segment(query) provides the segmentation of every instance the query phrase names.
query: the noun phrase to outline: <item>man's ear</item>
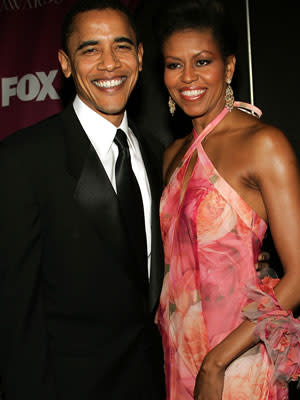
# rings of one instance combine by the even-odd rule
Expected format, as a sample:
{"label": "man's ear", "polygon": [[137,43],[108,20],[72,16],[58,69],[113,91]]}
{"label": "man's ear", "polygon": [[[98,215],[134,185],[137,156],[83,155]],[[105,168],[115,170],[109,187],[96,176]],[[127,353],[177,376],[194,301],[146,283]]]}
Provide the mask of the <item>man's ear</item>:
{"label": "man's ear", "polygon": [[65,77],[68,78],[71,76],[71,63],[69,58],[67,54],[61,49],[59,49],[58,54],[58,58],[61,68],[62,71]]}
{"label": "man's ear", "polygon": [[139,43],[137,50],[138,61],[139,67],[139,71],[142,71],[143,63],[143,52],[144,54],[143,44],[141,43]]}

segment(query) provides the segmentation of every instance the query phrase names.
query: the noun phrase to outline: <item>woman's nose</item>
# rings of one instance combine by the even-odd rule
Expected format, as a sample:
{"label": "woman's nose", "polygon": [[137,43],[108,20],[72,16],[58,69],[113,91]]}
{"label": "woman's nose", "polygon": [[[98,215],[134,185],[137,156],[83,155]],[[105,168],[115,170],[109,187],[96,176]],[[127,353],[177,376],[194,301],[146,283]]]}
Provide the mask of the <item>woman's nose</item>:
{"label": "woman's nose", "polygon": [[197,75],[193,67],[191,66],[185,66],[183,70],[182,77],[182,81],[186,83],[189,83],[195,81],[197,79]]}

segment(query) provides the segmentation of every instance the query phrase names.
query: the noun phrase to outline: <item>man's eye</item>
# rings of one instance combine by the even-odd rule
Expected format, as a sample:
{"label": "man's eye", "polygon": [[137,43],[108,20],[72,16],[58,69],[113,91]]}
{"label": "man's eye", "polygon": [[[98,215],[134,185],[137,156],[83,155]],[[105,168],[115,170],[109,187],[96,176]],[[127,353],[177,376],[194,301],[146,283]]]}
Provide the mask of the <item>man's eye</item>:
{"label": "man's eye", "polygon": [[166,66],[167,69],[173,70],[179,68],[180,68],[181,65],[178,63],[167,63]]}
{"label": "man's eye", "polygon": [[84,50],[83,53],[84,54],[92,54],[96,52],[97,50],[94,48],[88,48]]}

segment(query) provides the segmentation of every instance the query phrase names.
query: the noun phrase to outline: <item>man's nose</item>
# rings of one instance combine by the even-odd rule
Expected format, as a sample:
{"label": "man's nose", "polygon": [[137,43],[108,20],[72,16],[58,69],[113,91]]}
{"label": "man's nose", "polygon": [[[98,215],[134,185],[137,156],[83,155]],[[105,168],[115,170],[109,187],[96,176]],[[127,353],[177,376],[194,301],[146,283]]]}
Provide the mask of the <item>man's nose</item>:
{"label": "man's nose", "polygon": [[120,66],[120,64],[121,64],[119,59],[113,50],[106,50],[102,53],[98,67],[100,69],[104,69],[110,71],[111,71]]}

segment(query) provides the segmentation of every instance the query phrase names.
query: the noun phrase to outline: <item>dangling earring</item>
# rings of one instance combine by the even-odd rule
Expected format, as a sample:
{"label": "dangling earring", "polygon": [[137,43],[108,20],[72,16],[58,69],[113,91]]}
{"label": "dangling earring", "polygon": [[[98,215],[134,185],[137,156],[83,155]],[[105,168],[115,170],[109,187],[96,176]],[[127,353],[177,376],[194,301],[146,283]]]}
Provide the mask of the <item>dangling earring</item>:
{"label": "dangling earring", "polygon": [[174,101],[171,97],[172,96],[169,96],[168,107],[169,105],[169,110],[171,115],[174,116],[175,111],[176,109],[176,105]]}
{"label": "dangling earring", "polygon": [[230,112],[233,110],[234,106],[234,96],[233,91],[231,85],[230,86],[231,80],[229,79],[225,82],[227,83],[227,87],[225,93],[225,106]]}

